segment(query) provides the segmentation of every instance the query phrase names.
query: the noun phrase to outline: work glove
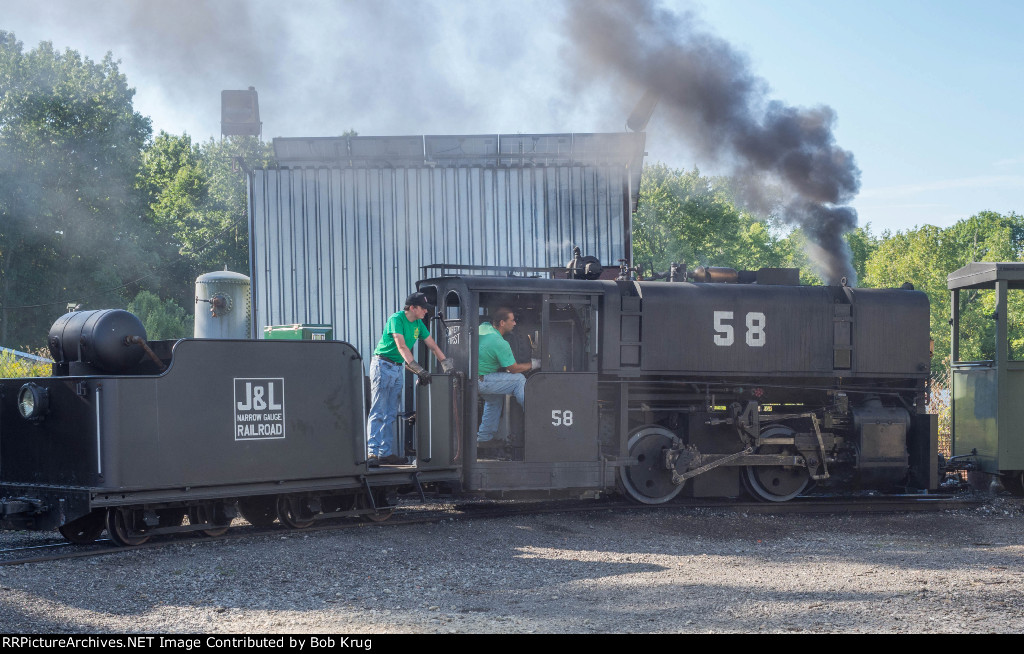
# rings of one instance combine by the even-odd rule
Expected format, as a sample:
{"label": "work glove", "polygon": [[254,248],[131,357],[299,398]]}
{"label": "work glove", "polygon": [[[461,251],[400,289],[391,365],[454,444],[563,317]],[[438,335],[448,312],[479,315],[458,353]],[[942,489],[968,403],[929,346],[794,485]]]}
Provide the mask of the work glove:
{"label": "work glove", "polygon": [[541,359],[537,358],[533,358],[535,359],[531,359],[531,370],[540,370],[541,368]]}
{"label": "work glove", "polygon": [[440,365],[444,373],[451,373],[454,369],[454,363],[449,359],[447,358],[441,361],[440,360]]}
{"label": "work glove", "polygon": [[406,368],[418,377],[420,385],[429,385],[431,376],[421,365],[414,361],[412,362],[406,363]]}

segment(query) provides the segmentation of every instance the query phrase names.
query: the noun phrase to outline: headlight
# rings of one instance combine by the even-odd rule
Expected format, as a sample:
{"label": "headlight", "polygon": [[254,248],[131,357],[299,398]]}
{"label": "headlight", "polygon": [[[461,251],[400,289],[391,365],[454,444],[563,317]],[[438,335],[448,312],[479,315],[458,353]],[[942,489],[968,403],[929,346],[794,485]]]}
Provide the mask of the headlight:
{"label": "headlight", "polygon": [[19,411],[24,418],[30,420],[41,420],[48,410],[48,391],[34,383],[30,382],[23,385],[18,394],[18,405]]}

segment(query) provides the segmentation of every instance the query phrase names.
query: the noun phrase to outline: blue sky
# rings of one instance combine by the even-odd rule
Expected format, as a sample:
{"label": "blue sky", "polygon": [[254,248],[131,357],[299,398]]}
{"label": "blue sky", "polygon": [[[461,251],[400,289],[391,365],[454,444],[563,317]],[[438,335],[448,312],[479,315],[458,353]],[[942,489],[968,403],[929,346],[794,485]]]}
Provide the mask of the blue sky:
{"label": "blue sky", "polygon": [[874,231],[903,229],[922,224],[945,226],[983,210],[1024,213],[1024,37],[1024,2],[908,0],[842,2],[727,0],[703,3],[703,16],[718,34],[749,55],[756,72],[770,82],[776,96],[796,105],[829,104],[838,112],[837,141],[855,154],[862,173],[862,189],[855,203],[862,224],[870,222]]}
{"label": "blue sky", "polygon": [[[204,139],[218,135],[220,89],[257,87],[266,136],[334,136],[352,128],[363,135],[620,131],[637,93],[609,79],[582,82],[566,64],[565,23],[574,20],[571,9],[557,0],[492,1],[474,0],[346,0],[140,2],[131,0],[0,0],[0,28],[14,32],[27,49],[46,39],[96,59],[111,50],[137,92],[136,109],[153,118],[154,128]],[[749,69],[771,88],[770,98],[798,107],[831,106],[838,116],[834,132],[838,145],[854,154],[861,173],[861,191],[852,204],[875,233],[927,224],[947,226],[982,210],[1024,213],[1024,71],[1024,3],[1005,1],[904,0],[843,2],[832,0],[683,0],[660,3],[675,12],[694,11],[707,29],[746,55]],[[647,129],[648,160],[716,174],[715,164],[696,155],[658,110]]]}

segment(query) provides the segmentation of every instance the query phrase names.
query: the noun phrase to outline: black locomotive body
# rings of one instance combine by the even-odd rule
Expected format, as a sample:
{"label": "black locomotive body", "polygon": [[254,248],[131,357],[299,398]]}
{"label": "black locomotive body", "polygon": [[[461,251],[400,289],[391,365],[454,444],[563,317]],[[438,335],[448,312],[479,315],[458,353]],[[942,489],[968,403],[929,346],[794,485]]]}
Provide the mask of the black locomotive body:
{"label": "black locomotive body", "polygon": [[[185,530],[220,532],[238,512],[252,523],[303,527],[324,516],[385,516],[389,497],[398,489],[458,491],[485,496],[593,496],[620,491],[642,503],[665,503],[678,495],[736,497],[744,489],[766,501],[787,501],[814,485],[888,489],[937,487],[936,420],[924,411],[929,362],[928,301],[920,291],[797,286],[795,271],[747,273],[748,283],[656,282],[485,276],[442,276],[417,284],[437,306],[430,328],[456,369],[443,375],[423,347],[418,354],[421,364],[434,367],[433,383],[422,385],[408,374],[407,399],[415,411],[402,416],[401,446],[410,464],[372,468],[365,455],[365,364],[352,346],[340,341],[201,340],[145,342],[139,322],[123,312],[85,312],[64,316],[50,332],[54,377],[0,380],[0,526],[59,530],[72,541],[92,541],[105,528],[118,544],[137,544],[156,534]],[[501,432],[507,448],[477,448],[476,434],[481,412],[477,381],[478,327],[499,306],[514,310],[519,326],[507,336],[518,361],[541,360],[541,367],[527,376],[524,408],[505,396]]]}
{"label": "black locomotive body", "polygon": [[[124,355],[125,333],[136,334],[142,325],[101,323],[94,326],[70,313],[50,331],[57,375],[48,378],[0,380],[0,504],[7,528],[60,529],[70,540],[93,541],[105,527],[115,541],[134,545],[157,533],[179,530],[187,514],[190,528],[214,533],[226,527],[239,509],[253,523],[270,523],[277,517],[290,526],[305,526],[325,512],[372,513],[388,487],[409,481],[401,474],[366,479],[362,360],[353,347],[343,342],[224,340],[182,340],[150,343],[151,358]],[[62,360],[61,339],[66,322],[72,323],[75,360]],[[435,477],[451,478],[453,474],[422,466],[419,472],[424,484]],[[88,347],[98,341],[109,341],[101,347]]]}
{"label": "black locomotive body", "polygon": [[[793,498],[813,483],[879,489],[937,486],[936,420],[924,411],[929,362],[929,307],[926,295],[918,291],[796,286],[796,271],[766,270],[745,275],[753,284],[531,279],[491,277],[445,277],[419,282],[419,289],[435,300],[444,324],[448,354],[469,377],[462,415],[465,489],[493,493],[563,490],[605,492],[617,487],[642,503],[661,503],[684,491],[691,496],[738,496],[744,486],[761,500],[780,501]],[[480,405],[475,386],[478,325],[500,306],[514,310],[518,326],[508,337],[519,362],[539,358],[543,365],[527,379],[525,410],[520,421],[517,402],[505,401],[510,449],[500,462],[474,451]]]}

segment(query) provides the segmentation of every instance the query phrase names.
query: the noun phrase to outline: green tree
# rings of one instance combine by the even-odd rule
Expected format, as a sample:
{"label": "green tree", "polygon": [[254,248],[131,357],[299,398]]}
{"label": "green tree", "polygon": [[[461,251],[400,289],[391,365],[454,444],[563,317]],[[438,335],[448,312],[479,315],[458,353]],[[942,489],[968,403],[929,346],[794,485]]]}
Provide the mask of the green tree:
{"label": "green tree", "polygon": [[[982,212],[944,229],[929,225],[905,232],[885,232],[868,259],[863,284],[872,287],[897,287],[908,281],[927,294],[931,304],[931,336],[935,343],[935,355],[932,361],[933,375],[942,376],[946,374],[950,352],[950,295],[947,285],[947,275],[973,261],[1019,261],[1024,253],[1024,218],[1014,213],[1005,216],[994,212]],[[994,324],[989,317],[995,308],[992,293],[961,293],[965,309],[961,316],[961,358],[990,358],[994,336]]]}
{"label": "green tree", "polygon": [[218,141],[211,139],[201,146],[202,168],[208,184],[208,197],[203,209],[205,220],[202,226],[195,227],[185,233],[185,255],[192,258],[203,268],[202,272],[222,269],[226,265],[231,271],[247,273],[249,264],[248,241],[248,205],[247,174],[255,168],[261,168],[274,163],[272,145],[253,137],[234,136]]}
{"label": "green tree", "polygon": [[183,338],[191,336],[194,330],[193,321],[190,315],[173,300],[163,301],[156,295],[148,291],[142,291],[128,304],[128,310],[137,316],[142,322],[145,328],[148,340],[158,340]]}
{"label": "green tree", "polygon": [[867,263],[880,244],[881,240],[870,232],[870,222],[864,226],[856,228],[844,236],[846,243],[849,248],[857,277],[858,283],[867,275]]}
{"label": "green tree", "polygon": [[794,227],[785,237],[779,245],[784,267],[798,268],[800,272],[800,283],[807,285],[820,285],[824,282],[816,273],[810,257],[807,252],[809,246],[808,239],[802,230]]}
{"label": "green tree", "polygon": [[142,209],[134,183],[142,147],[151,133],[149,120],[133,110],[133,92],[109,53],[99,64],[70,49],[60,53],[47,41],[27,53],[11,33],[0,31],[0,343],[20,346],[42,342],[53,319],[64,312],[66,301],[83,299],[102,304],[124,306],[123,285],[147,267],[141,242],[139,218]]}
{"label": "green tree", "polygon": [[145,287],[184,302],[188,297],[192,281],[195,276],[190,260],[181,254],[184,244],[178,233],[184,225],[200,219],[199,208],[207,199],[207,185],[201,170],[199,150],[187,135],[175,136],[162,132],[145,149],[138,177],[138,187],[143,194],[148,208],[144,218],[150,227],[147,247],[155,273],[145,279]]}
{"label": "green tree", "polygon": [[777,249],[779,240],[772,222],[761,221],[739,210],[731,199],[728,181],[701,176],[698,169],[684,172],[659,163],[644,168],[638,208],[633,221],[633,239],[634,261],[644,267],[659,271],[666,270],[671,262],[686,263],[692,268],[697,265],[740,267],[763,261],[759,266],[770,265],[779,260]]}
{"label": "green tree", "polygon": [[[809,245],[807,237],[800,228],[794,228],[782,239],[778,246],[783,266],[799,268],[801,284],[820,285],[825,283],[817,273],[814,265],[808,253]],[[865,286],[865,280],[867,261],[881,242],[880,238],[873,235],[870,230],[870,225],[858,227],[843,236],[850,253],[853,267],[857,277],[857,285]]]}
{"label": "green tree", "polygon": [[185,307],[192,306],[194,279],[201,274],[225,268],[238,272],[248,273],[247,185],[246,172],[254,168],[266,165],[272,161],[271,147],[252,137],[232,137],[223,141],[210,140],[203,144],[193,144],[189,135],[176,136],[161,132],[146,149],[137,184],[147,199],[147,220],[153,227],[152,250],[158,261],[160,273],[151,280],[150,287],[160,289],[160,296],[177,299]]}
{"label": "green tree", "polygon": [[[755,216],[741,209],[732,198],[743,192],[741,181],[725,178],[701,177],[699,170],[680,171],[659,163],[644,168],[639,204],[633,223],[634,260],[646,270],[663,271],[673,262],[686,263],[692,268],[697,265],[712,265],[754,270],[764,267],[794,267],[800,269],[802,284],[821,284],[808,255],[808,241],[802,230],[785,225],[777,216]],[[845,236],[859,279],[866,273],[866,261],[878,246],[879,239],[871,234],[869,225],[852,231]]]}

